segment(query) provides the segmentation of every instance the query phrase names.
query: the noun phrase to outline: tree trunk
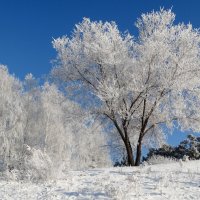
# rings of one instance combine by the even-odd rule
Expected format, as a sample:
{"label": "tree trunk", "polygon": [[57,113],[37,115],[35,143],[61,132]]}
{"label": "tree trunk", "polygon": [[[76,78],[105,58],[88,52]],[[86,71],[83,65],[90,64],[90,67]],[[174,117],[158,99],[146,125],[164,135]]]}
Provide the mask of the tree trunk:
{"label": "tree trunk", "polygon": [[128,165],[130,166],[134,166],[134,160],[132,148],[130,143],[129,139],[126,139],[126,141],[124,141],[127,153],[128,161]]}
{"label": "tree trunk", "polygon": [[122,141],[123,141],[126,148],[126,150],[128,161],[128,166],[134,166],[134,158],[132,149],[128,135],[127,131],[126,122],[127,121],[122,121],[124,132],[122,130],[115,119],[116,118],[110,117],[108,116],[110,115],[104,114],[110,119],[111,119],[115,126],[118,132],[121,137]]}
{"label": "tree trunk", "polygon": [[142,134],[140,134],[140,138],[139,136],[137,147],[136,158],[135,166],[139,166],[140,165],[142,150]]}

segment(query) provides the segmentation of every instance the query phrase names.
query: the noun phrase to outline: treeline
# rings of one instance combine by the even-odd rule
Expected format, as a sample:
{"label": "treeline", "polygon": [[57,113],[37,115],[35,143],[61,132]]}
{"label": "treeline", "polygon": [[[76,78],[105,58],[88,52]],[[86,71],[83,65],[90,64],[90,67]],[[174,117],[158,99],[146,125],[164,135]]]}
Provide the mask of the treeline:
{"label": "treeline", "polygon": [[35,78],[29,73],[23,82],[19,80],[9,73],[7,67],[0,65],[0,172],[5,178],[14,177],[18,179],[30,179],[34,180],[50,178],[56,174],[56,178],[63,170],[72,169],[80,169],[92,167],[99,167],[111,165],[109,152],[106,146],[107,140],[103,131],[101,124],[93,120],[91,116],[82,110],[80,106],[66,98],[63,93],[59,91],[56,85],[46,82],[41,86]]}
{"label": "treeline", "polygon": [[151,157],[156,156],[160,156],[168,158],[181,159],[186,160],[184,159],[196,160],[200,159],[200,137],[195,136],[191,134],[187,136],[187,139],[183,140],[179,145],[174,147],[169,145],[164,145],[160,148],[156,149],[154,148],[150,149],[149,153],[148,153],[146,158],[143,158],[143,160],[148,161]]}

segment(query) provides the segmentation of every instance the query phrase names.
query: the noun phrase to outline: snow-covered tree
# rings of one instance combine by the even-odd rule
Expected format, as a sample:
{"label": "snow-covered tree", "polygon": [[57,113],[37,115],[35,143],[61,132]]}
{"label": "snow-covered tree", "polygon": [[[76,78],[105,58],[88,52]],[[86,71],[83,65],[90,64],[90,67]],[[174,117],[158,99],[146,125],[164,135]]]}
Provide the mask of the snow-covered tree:
{"label": "snow-covered tree", "polygon": [[183,130],[190,129],[194,131],[200,131],[199,116],[200,118],[199,109],[200,59],[199,55],[200,37],[199,30],[193,28],[191,24],[174,24],[175,14],[170,10],[162,10],[144,14],[137,20],[136,25],[139,31],[139,37],[134,39],[129,33],[121,33],[114,22],[92,22],[86,18],[79,24],[77,24],[71,37],[64,36],[53,41],[53,46],[58,51],[58,56],[56,65],[52,71],[53,75],[64,82],[66,86],[70,86],[74,85],[75,91],[78,87],[84,89],[85,95],[92,97],[90,103],[89,107],[92,111],[105,117],[112,123],[125,146],[129,165],[140,165],[142,146],[145,142],[161,143],[164,138],[166,128],[172,131],[175,125]]}
{"label": "snow-covered tree", "polygon": [[22,96],[22,86],[18,79],[13,76],[9,74],[7,67],[1,65],[0,68],[0,161],[3,168],[13,169],[13,167],[18,161],[22,152],[23,136],[23,131],[24,127],[23,120],[24,122],[23,114],[24,110],[22,100],[21,102]]}
{"label": "snow-covered tree", "polygon": [[41,95],[41,89],[36,78],[31,74],[27,74],[23,83],[24,88],[23,99],[23,105],[25,110],[24,115],[25,115],[24,130],[24,143],[30,146],[34,147],[38,146],[43,148],[44,147],[42,144],[43,139],[42,138],[44,137],[42,123],[41,117],[42,119],[42,114],[43,108],[42,110]]}
{"label": "snow-covered tree", "polygon": [[103,134],[102,126],[96,123],[92,123],[93,120],[91,119],[90,115],[86,115],[82,110],[80,106],[73,102],[69,100],[59,91],[55,85],[50,85],[49,83],[45,83],[43,87],[42,86],[41,99],[43,116],[40,120],[42,121],[44,129],[43,128],[44,140],[44,146],[45,150],[50,157],[54,164],[56,169],[64,165],[64,169],[79,169],[91,167],[97,167],[107,166],[110,164],[110,160],[108,151],[106,147],[104,147],[106,143],[106,139]]}
{"label": "snow-covered tree", "polygon": [[107,148],[102,147],[106,144],[106,139],[103,134],[103,130],[101,125],[96,123],[92,123],[92,118],[84,113],[78,104],[67,99],[61,91],[53,84],[46,82],[41,87],[31,73],[27,75],[23,83],[10,74],[5,66],[0,66],[0,170],[6,176],[12,177],[15,171],[15,178],[20,179],[28,179],[36,181],[39,179],[45,179],[54,177],[59,178],[59,171],[71,169],[79,169],[98,166],[99,167],[110,165],[110,157]]}
{"label": "snow-covered tree", "polygon": [[[29,111],[27,114],[28,120],[26,124],[27,133],[26,134],[28,139],[26,141],[29,146],[41,150],[50,157],[53,167],[57,175],[59,170],[68,169],[76,169],[87,168],[93,164],[90,163],[94,162],[94,166],[105,166],[109,164],[109,157],[108,152],[98,160],[99,159],[92,159],[98,154],[102,154],[100,146],[105,145],[106,141],[103,138],[103,134],[99,137],[102,132],[101,128],[98,129],[93,126],[88,124],[91,120],[88,115],[85,115],[79,105],[67,99],[59,89],[53,84],[46,82],[43,86],[39,87],[35,84],[36,87],[27,87],[27,86],[35,83],[34,78],[28,75],[25,82],[26,93],[25,95]],[[96,138],[95,140],[91,140],[91,138]]]}
{"label": "snow-covered tree", "polygon": [[[72,155],[71,156],[71,168],[74,169],[83,169],[99,167],[112,166],[111,157],[110,159],[109,149],[107,145],[108,140],[107,139],[102,126],[98,121],[93,121],[90,116],[87,116],[82,123],[78,122],[77,120],[71,121],[70,125],[72,133],[73,131],[72,137],[73,135],[73,142],[72,144],[73,148],[71,148]],[[80,120],[80,117],[77,118]],[[79,113],[75,114],[78,115]]]}

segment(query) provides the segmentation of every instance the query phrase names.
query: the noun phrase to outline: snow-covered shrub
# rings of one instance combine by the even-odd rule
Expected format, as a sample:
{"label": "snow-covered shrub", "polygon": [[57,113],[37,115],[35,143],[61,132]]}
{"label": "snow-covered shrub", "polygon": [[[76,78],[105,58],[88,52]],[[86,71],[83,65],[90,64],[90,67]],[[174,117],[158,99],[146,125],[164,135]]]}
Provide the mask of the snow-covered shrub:
{"label": "snow-covered shrub", "polygon": [[175,162],[179,161],[177,159],[170,157],[166,157],[158,155],[154,155],[150,157],[149,156],[148,160],[144,161],[151,165],[158,164],[166,164]]}
{"label": "snow-covered shrub", "polygon": [[36,181],[41,180],[45,180],[49,179],[53,177],[53,164],[50,158],[47,153],[39,149],[31,148],[30,147],[26,145],[26,152],[23,169],[19,169],[23,172],[22,176],[26,176],[24,178],[29,180]]}
{"label": "snow-covered shrub", "polygon": [[184,155],[182,159],[182,160],[186,162],[189,161],[189,156],[185,155]]}
{"label": "snow-covered shrub", "polygon": [[12,168],[10,167],[4,168],[4,170],[2,170],[1,176],[3,179],[10,180],[29,180],[34,182],[39,181],[47,180],[54,177],[54,171],[52,162],[49,156],[44,152],[39,149],[35,149],[28,146],[29,145],[24,145],[24,148],[23,155],[20,160],[19,160],[14,163],[13,164]]}

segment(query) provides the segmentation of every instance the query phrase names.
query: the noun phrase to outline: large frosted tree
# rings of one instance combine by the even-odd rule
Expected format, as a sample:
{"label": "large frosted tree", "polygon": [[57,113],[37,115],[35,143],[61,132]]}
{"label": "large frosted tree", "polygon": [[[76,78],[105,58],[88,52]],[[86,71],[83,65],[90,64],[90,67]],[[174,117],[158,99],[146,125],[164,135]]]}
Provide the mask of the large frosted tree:
{"label": "large frosted tree", "polygon": [[[64,36],[53,41],[53,44],[58,53],[57,62],[52,72],[55,77],[57,77],[69,86],[75,85],[74,90],[78,88],[84,89],[84,92],[91,97],[91,103],[88,107],[94,112],[107,118],[113,125],[120,136],[127,153],[128,165],[140,165],[141,152],[144,141],[148,140],[152,142],[162,140],[163,136],[166,132],[171,131],[176,126],[183,130],[190,129],[194,131],[200,131],[199,113],[200,57],[199,58],[200,35],[198,29],[194,29],[191,24],[174,24],[175,14],[170,10],[162,10],[144,14],[137,20],[136,25],[139,31],[139,37],[133,38],[129,33],[121,33],[114,22],[92,22],[88,19],[84,18],[82,22],[76,25],[71,37]],[[81,102],[84,103],[84,97]]]}

